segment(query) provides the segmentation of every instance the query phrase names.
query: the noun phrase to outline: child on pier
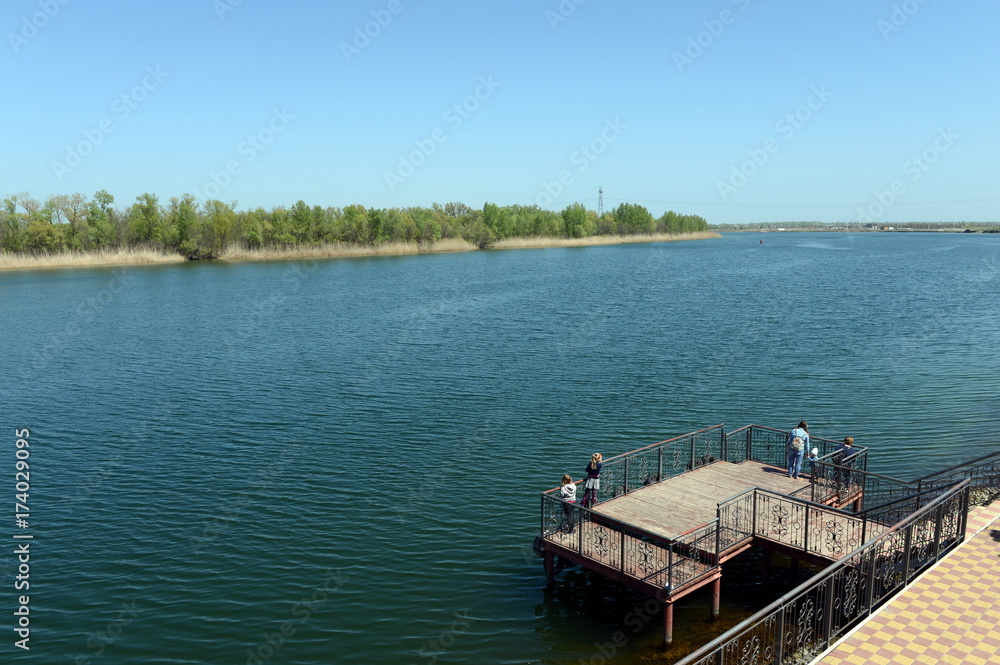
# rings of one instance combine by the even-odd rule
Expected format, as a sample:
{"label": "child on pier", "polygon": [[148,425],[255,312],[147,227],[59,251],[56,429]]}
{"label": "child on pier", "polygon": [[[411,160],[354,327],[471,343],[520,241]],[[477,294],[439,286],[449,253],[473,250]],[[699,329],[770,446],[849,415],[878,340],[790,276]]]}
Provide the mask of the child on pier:
{"label": "child on pier", "polygon": [[585,470],[587,477],[585,484],[585,491],[582,505],[586,508],[591,508],[598,502],[597,497],[597,493],[600,488],[600,475],[603,457],[601,453],[594,453],[589,464]]}
{"label": "child on pier", "polygon": [[562,529],[569,533],[573,533],[575,524],[573,506],[576,502],[576,486],[569,474],[565,474],[562,478],[560,492],[560,499],[564,502],[563,507],[565,518]]}

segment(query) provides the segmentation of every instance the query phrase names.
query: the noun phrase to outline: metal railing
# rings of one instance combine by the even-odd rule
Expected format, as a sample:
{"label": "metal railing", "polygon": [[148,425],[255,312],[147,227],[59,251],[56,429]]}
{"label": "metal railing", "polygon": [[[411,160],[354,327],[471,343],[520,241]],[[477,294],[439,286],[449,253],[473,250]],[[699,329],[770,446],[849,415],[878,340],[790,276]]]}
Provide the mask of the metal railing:
{"label": "metal railing", "polygon": [[[725,460],[734,463],[740,463],[744,461],[754,461],[783,468],[787,467],[787,445],[788,431],[756,425],[747,425],[726,434],[726,445],[728,454]],[[841,442],[810,436],[809,448],[818,448],[818,460],[827,461],[838,453]],[[861,469],[867,469],[867,447],[856,446],[856,466]],[[803,461],[804,467],[809,462]]]}
{"label": "metal railing", "polygon": [[553,496],[543,494],[541,533],[543,539],[560,547],[644,583],[674,591],[693,583],[717,569],[718,554],[715,521],[677,538],[664,538],[633,525],[600,514],[578,505],[564,502]]}
{"label": "metal railing", "polygon": [[[749,460],[785,468],[787,461],[787,431],[750,424],[726,434],[723,423],[643,447],[605,460],[600,474],[601,486],[597,493],[598,502],[605,501],[657,483],[720,460],[737,464]],[[809,446],[819,448],[819,460],[827,462],[838,452],[839,442],[811,436]],[[867,469],[867,449],[859,446],[856,455],[851,458],[858,469]],[[546,492],[555,493],[558,488]]]}
{"label": "metal railing", "polygon": [[1000,497],[1000,451],[995,451],[969,461],[961,463],[950,468],[927,475],[915,481],[918,489],[946,486],[963,479],[970,479],[971,502],[978,504],[986,504]]}
{"label": "metal railing", "polygon": [[857,547],[869,537],[869,516],[858,517],[839,510],[768,490],[754,488],[718,504],[718,515],[721,552],[746,544],[756,539],[763,539],[829,559],[836,559]]}
{"label": "metal railing", "polygon": [[604,501],[627,494],[637,489],[654,484],[723,458],[725,451],[726,435],[721,424],[653,444],[624,454],[609,458],[603,462],[600,478],[601,486],[597,494],[598,501]]}
{"label": "metal railing", "polygon": [[791,664],[807,662],[827,648],[844,633],[963,540],[969,501],[970,480],[966,479],[955,485],[896,525],[888,528],[781,598],[718,638],[679,661],[678,665],[696,665]]}
{"label": "metal railing", "polygon": [[[867,471],[867,448],[845,459],[839,451],[839,442],[812,437],[809,445],[820,449],[812,469],[810,484],[790,496],[755,488],[719,503],[716,519],[689,533],[669,538],[579,506],[559,501],[556,487],[541,494],[541,539],[654,588],[677,591],[719,571],[719,560],[726,552],[759,538],[839,561],[802,586],[687,659],[682,663],[794,663],[833,639],[912,579],[914,571],[920,571],[962,540],[970,495],[991,498],[1000,495],[1000,450],[911,482]],[[598,499],[603,502],[720,460],[737,463],[749,460],[785,468],[787,431],[752,425],[727,433],[721,424],[611,458],[603,464]],[[865,508],[855,513],[822,504],[831,500],[841,505],[855,496],[864,498]],[[696,656],[707,649],[712,655]]]}

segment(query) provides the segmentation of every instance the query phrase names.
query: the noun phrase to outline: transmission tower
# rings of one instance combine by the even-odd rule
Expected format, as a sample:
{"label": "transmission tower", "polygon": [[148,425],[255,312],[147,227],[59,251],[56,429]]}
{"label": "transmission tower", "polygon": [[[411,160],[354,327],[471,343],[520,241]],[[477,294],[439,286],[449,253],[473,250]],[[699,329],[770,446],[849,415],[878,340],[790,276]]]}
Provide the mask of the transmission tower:
{"label": "transmission tower", "polygon": [[598,215],[598,219],[602,218],[604,213],[603,200],[603,186],[599,186],[598,209],[597,211]]}

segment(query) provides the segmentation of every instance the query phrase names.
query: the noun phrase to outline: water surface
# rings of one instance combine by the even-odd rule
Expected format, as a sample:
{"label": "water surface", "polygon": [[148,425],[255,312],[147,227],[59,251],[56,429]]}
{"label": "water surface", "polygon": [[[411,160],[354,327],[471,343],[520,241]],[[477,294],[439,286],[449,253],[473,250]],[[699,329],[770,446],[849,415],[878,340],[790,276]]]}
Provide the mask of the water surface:
{"label": "water surface", "polygon": [[[0,647],[5,662],[152,663],[568,663],[590,658],[621,629],[629,642],[614,655],[621,663],[644,657],[659,639],[658,620],[642,621],[634,611],[644,600],[577,569],[563,572],[555,595],[544,593],[544,574],[529,548],[538,520],[538,494],[568,472],[578,476],[594,450],[609,456],[711,424],[790,426],[805,418],[816,435],[837,439],[849,434],[873,449],[871,467],[908,478],[999,447],[1000,237],[979,235],[742,233],[693,242],[294,262],[30,271],[0,274],[4,449],[12,465],[15,427],[31,428],[32,651],[13,649],[11,633]],[[678,622],[698,626],[708,607],[698,596],[678,611]],[[5,553],[2,577],[13,580],[16,561]]]}

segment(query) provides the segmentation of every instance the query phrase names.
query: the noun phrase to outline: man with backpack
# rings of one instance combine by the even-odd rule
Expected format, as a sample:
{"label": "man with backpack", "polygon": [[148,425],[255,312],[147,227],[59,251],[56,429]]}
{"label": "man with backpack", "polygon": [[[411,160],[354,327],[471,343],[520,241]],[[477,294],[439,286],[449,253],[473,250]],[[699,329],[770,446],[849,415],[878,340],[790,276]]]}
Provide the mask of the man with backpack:
{"label": "man with backpack", "polygon": [[786,442],[787,452],[787,459],[788,473],[790,478],[798,479],[803,458],[804,452],[808,447],[809,442],[808,425],[805,421],[800,421],[797,427],[790,431]]}

